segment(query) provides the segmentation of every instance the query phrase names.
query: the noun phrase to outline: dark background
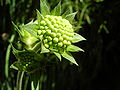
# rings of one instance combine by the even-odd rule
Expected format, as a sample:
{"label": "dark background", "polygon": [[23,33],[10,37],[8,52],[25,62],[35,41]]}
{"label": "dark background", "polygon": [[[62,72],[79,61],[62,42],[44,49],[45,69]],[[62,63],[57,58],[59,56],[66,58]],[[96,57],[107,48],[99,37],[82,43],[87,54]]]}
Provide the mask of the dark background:
{"label": "dark background", "polygon": [[[85,37],[88,40],[80,42],[76,44],[78,46],[85,50],[85,52],[73,53],[76,60],[80,66],[78,67],[74,65],[70,65],[66,64],[63,60],[62,64],[58,64],[52,67],[48,67],[47,71],[46,72],[47,80],[41,84],[43,84],[42,90],[120,90],[120,57],[119,53],[120,49],[120,1],[118,0],[82,0],[69,0],[62,0],[63,7],[62,5],[63,10],[61,11],[65,11],[67,7],[68,8],[73,12],[78,11],[78,13],[75,18],[76,22],[77,22],[76,26],[80,26],[82,27],[79,31],[78,33]],[[17,71],[9,69],[9,75],[7,78],[5,75],[5,67],[6,63],[5,61],[6,55],[6,51],[9,44],[9,39],[14,32],[13,26],[11,22],[13,20],[16,24],[27,23],[36,17],[36,9],[39,9],[39,0],[1,0],[0,3],[0,88],[4,90],[8,90],[7,85],[9,85],[12,90],[15,86],[16,75]],[[47,0],[49,5],[50,5],[51,9],[60,1],[58,0]],[[11,53],[10,52],[9,65],[9,66],[16,60],[13,54]],[[85,6],[87,6],[87,7],[84,12],[82,19],[80,16],[82,11]],[[51,87],[53,82],[55,83],[55,87],[53,88]]]}

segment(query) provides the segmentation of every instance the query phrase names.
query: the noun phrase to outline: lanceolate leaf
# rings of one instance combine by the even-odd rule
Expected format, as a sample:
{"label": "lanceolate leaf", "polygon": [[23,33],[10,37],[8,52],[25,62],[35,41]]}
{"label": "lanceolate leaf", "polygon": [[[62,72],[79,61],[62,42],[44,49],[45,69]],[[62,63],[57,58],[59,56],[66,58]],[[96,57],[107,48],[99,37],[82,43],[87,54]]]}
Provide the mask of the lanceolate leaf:
{"label": "lanceolate leaf", "polygon": [[17,24],[16,26],[14,22],[12,22],[13,26],[14,26],[16,31],[20,34],[20,31],[18,27],[17,28]]}
{"label": "lanceolate leaf", "polygon": [[15,70],[19,70],[18,67],[17,65],[16,67],[17,62],[15,62],[9,67],[15,69]]}
{"label": "lanceolate leaf", "polygon": [[72,22],[74,18],[77,13],[78,12],[76,12],[66,15],[65,19],[70,20],[68,21]]}
{"label": "lanceolate leaf", "polygon": [[62,56],[71,62],[77,65],[78,66],[77,62],[75,61],[74,57],[66,52],[65,51],[62,55]]}
{"label": "lanceolate leaf", "polygon": [[83,52],[85,51],[80,48],[74,45],[71,45],[67,47],[67,51],[74,52],[84,51]]}
{"label": "lanceolate leaf", "polygon": [[25,51],[20,51],[16,49],[12,46],[13,50],[13,54],[15,55],[18,60],[19,61],[16,61],[12,66],[11,64],[11,68],[22,71],[27,71],[28,72],[32,70],[30,69],[34,69],[39,67],[40,63],[38,62],[42,62],[42,60],[46,59],[43,57],[44,56],[37,53],[33,52],[35,51],[29,50],[30,51],[26,50],[27,51],[23,50]]}
{"label": "lanceolate leaf", "polygon": [[32,50],[25,50],[21,51],[14,48],[12,44],[13,53],[19,61],[24,61],[25,59],[26,63],[28,59],[30,62],[30,58],[31,60],[40,61],[40,59],[44,59],[41,57],[43,56],[39,54]]}
{"label": "lanceolate leaf", "polygon": [[45,48],[43,44],[41,44],[41,53],[46,53],[50,52],[50,50]]}
{"label": "lanceolate leaf", "polygon": [[73,37],[73,39],[72,43],[76,43],[80,41],[87,40],[85,38],[80,35],[76,33],[75,34]]}
{"label": "lanceolate leaf", "polygon": [[67,14],[68,15],[70,12],[69,8],[65,13],[62,14],[62,17],[65,18]]}
{"label": "lanceolate leaf", "polygon": [[52,10],[51,14],[53,15],[60,16],[61,14],[61,2],[59,2],[59,4]]}
{"label": "lanceolate leaf", "polygon": [[59,59],[61,62],[61,55],[58,53],[54,52],[54,53]]}
{"label": "lanceolate leaf", "polygon": [[40,26],[40,23],[43,18],[43,17],[38,10],[36,10],[37,12],[37,18],[39,26]]}
{"label": "lanceolate leaf", "polygon": [[18,61],[15,62],[9,67],[16,70],[23,71],[25,70],[25,67]]}
{"label": "lanceolate leaf", "polygon": [[50,15],[50,11],[49,8],[46,3],[46,0],[40,0],[40,9],[43,16],[48,15]]}
{"label": "lanceolate leaf", "polygon": [[31,34],[32,36],[37,37],[37,29],[39,28],[36,24],[32,23],[33,24],[28,24],[20,26],[21,30],[25,30]]}

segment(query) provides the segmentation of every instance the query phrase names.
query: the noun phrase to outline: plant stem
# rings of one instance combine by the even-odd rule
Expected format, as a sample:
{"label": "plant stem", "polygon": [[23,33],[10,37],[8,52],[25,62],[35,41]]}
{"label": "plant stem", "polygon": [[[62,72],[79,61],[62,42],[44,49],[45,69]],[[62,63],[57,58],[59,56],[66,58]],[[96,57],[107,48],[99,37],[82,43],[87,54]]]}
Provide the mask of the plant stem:
{"label": "plant stem", "polygon": [[18,72],[17,79],[16,90],[22,90],[22,81],[24,73],[25,72],[19,71]]}
{"label": "plant stem", "polygon": [[[7,79],[9,75],[8,76],[9,69],[8,71],[9,63],[10,53],[11,49],[11,45],[9,44],[7,48],[5,59],[5,75]],[[14,41],[15,35],[16,34],[13,34],[10,39],[9,42],[12,43]]]}
{"label": "plant stem", "polygon": [[29,78],[29,76],[26,76],[25,85],[24,86],[24,90],[27,90],[27,86]]}

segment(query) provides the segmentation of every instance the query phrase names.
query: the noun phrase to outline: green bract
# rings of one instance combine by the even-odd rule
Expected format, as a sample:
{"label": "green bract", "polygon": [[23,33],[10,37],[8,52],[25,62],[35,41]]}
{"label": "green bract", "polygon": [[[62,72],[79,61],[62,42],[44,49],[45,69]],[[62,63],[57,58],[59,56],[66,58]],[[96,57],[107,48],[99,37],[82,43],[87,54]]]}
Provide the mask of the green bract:
{"label": "green bract", "polygon": [[[13,22],[13,26],[14,25],[16,29],[19,34],[21,42],[23,42],[24,43],[23,48],[24,46],[23,51],[20,51],[14,50],[16,48],[13,48],[13,50],[15,55],[21,64],[18,65],[23,65],[23,67],[28,67],[33,66],[31,67],[35,66],[31,64],[34,64],[29,62],[39,62],[35,58],[31,59],[32,58],[31,56],[35,57],[34,56],[36,55],[37,59],[40,59],[40,56],[38,56],[43,54],[41,53],[50,53],[55,54],[61,61],[61,56],[62,56],[73,63],[77,65],[78,65],[73,57],[70,53],[70,52],[74,52],[83,51],[82,49],[72,44],[86,39],[82,37],[82,36],[74,32],[74,31],[73,27],[71,23],[72,23],[74,18],[76,14],[76,12],[74,13],[68,14],[67,15],[68,11],[64,13],[61,16],[61,3],[60,3],[50,12],[49,8],[46,4],[45,0],[41,0],[40,5],[41,11],[40,13],[37,9],[37,20],[33,21],[29,22],[31,23],[21,25],[19,30],[18,28]],[[27,57],[25,56],[24,61],[20,53],[24,53],[24,56],[26,51],[27,54],[28,53]],[[28,61],[28,62],[24,64],[22,63],[26,61]],[[21,70],[27,71],[25,69],[25,68]],[[32,54],[34,55],[31,55]]]}

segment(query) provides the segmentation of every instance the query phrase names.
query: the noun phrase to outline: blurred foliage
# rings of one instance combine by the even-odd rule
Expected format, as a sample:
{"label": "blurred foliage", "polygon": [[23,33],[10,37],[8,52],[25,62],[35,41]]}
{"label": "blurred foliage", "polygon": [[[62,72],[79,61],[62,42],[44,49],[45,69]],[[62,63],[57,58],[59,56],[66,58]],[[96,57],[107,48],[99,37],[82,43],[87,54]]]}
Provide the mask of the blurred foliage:
{"label": "blurred foliage", "polygon": [[[120,48],[119,46],[120,40],[119,41],[120,35],[120,29],[119,25],[120,19],[119,20],[120,10],[120,1],[118,0],[111,0],[113,1],[105,0],[62,0],[62,4],[63,12],[68,8],[70,9],[70,12],[78,11],[76,18],[75,16],[76,22],[73,23],[75,23],[75,27],[79,27],[80,29],[79,31],[76,29],[79,33],[87,39],[87,41],[83,41],[75,45],[82,47],[85,51],[84,53],[75,53],[74,55],[80,67],[76,67],[75,65],[69,65],[65,62],[67,61],[62,61],[61,64],[51,64],[51,66],[48,66],[47,69],[37,73],[41,75],[41,79],[40,77],[41,82],[40,84],[41,90],[96,90],[119,90],[120,88],[119,84],[120,82],[120,56],[118,52],[119,52]],[[15,58],[11,52],[11,47],[9,43],[9,42],[13,42],[13,40],[17,40],[17,34],[14,32],[13,27],[11,21],[14,21],[17,25],[31,21],[36,15],[36,9],[40,8],[39,4],[39,0],[0,0],[0,29],[1,27],[0,34],[0,86],[1,90],[12,90],[15,88],[16,76],[16,71],[13,70],[9,68],[11,64],[15,61]],[[52,8],[58,4],[59,0],[46,0],[48,1],[48,5]],[[24,79],[25,86],[28,81],[28,85],[28,86],[24,87],[29,90],[30,86],[29,80],[28,79],[29,77],[25,78]]]}

